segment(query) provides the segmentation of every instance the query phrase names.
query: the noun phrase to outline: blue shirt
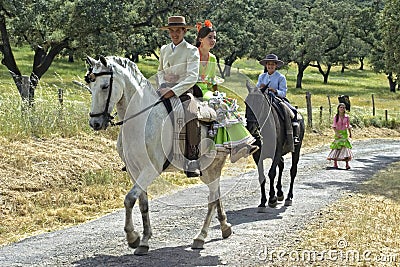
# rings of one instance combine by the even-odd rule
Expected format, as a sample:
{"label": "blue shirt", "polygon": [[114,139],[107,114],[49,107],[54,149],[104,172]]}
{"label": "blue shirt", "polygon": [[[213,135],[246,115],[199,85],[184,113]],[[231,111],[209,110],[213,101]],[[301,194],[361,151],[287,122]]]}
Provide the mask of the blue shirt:
{"label": "blue shirt", "polygon": [[257,87],[260,87],[262,83],[263,84],[267,85],[268,83],[268,88],[272,88],[277,90],[277,95],[282,98],[286,97],[287,89],[287,82],[285,76],[277,71],[276,71],[271,75],[269,75],[268,72],[263,73],[259,75],[257,85]]}

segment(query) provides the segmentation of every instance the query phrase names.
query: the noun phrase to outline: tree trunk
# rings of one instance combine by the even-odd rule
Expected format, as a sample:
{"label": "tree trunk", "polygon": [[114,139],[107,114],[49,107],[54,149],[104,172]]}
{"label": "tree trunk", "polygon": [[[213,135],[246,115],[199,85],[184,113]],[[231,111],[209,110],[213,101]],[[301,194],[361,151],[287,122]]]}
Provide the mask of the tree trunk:
{"label": "tree trunk", "polygon": [[359,71],[360,70],[364,70],[364,57],[359,57],[360,63]]}
{"label": "tree trunk", "polygon": [[304,74],[304,70],[299,66],[298,67],[298,72],[296,82],[296,88],[301,89],[302,87],[302,79]]}
{"label": "tree trunk", "polygon": [[219,73],[221,77],[222,78],[224,79],[225,78],[224,73],[225,70],[222,70],[222,68],[220,63],[220,59],[217,55],[216,57],[217,65],[219,72]]}
{"label": "tree trunk", "polygon": [[19,70],[12,52],[8,34],[6,27],[5,21],[5,17],[0,12],[0,31],[2,39],[1,51],[3,54],[3,58],[1,63],[5,65],[12,75],[15,75],[20,76],[21,74],[20,70]]}
{"label": "tree trunk", "polygon": [[74,55],[72,51],[70,51],[68,57],[68,61],[69,63],[73,63],[74,61]]}
{"label": "tree trunk", "polygon": [[326,84],[328,83],[328,79],[332,65],[328,63],[327,66],[327,70],[325,73],[324,70],[323,71],[322,67],[319,61],[317,61],[317,65],[310,65],[317,68],[318,68],[319,73],[322,74],[323,78],[323,83]]}
{"label": "tree trunk", "polygon": [[231,73],[231,66],[229,65],[225,65],[224,69],[224,73],[225,75],[223,76],[227,77],[230,77]]}
{"label": "tree trunk", "polygon": [[387,74],[387,76],[389,83],[390,88],[390,92],[395,92],[396,90],[396,82],[393,78],[393,76],[391,72]]}
{"label": "tree trunk", "polygon": [[232,52],[229,56],[225,57],[225,65],[223,73],[224,73],[224,77],[229,77],[231,72],[231,67],[235,60],[236,60],[237,56],[236,57],[236,52]]}
{"label": "tree trunk", "polygon": [[40,79],[50,66],[54,59],[68,44],[68,38],[67,38],[59,43],[51,44],[49,52],[39,46],[36,47],[31,74],[29,77],[22,75],[16,63],[11,47],[7,30],[5,17],[4,14],[0,13],[0,30],[2,41],[0,49],[3,54],[2,64],[6,66],[12,76],[22,99],[25,102],[32,106],[34,101],[34,93]]}
{"label": "tree trunk", "polygon": [[298,70],[296,82],[296,86],[295,88],[301,89],[302,87],[302,77],[303,79],[305,69],[308,67],[310,62],[302,63],[304,62],[297,62]]}

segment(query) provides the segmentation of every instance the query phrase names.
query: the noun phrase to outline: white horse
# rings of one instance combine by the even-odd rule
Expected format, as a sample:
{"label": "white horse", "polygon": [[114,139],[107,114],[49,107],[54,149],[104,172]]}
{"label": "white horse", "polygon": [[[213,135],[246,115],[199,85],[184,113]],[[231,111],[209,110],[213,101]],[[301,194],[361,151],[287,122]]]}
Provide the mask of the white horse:
{"label": "white horse", "polygon": [[[146,189],[160,174],[164,169],[164,165],[172,149],[172,137],[173,125],[163,104],[158,104],[159,98],[151,84],[142,74],[135,63],[127,59],[116,57],[101,57],[98,61],[87,56],[87,62],[90,66],[85,78],[92,94],[92,99],[89,124],[95,130],[105,130],[113,119],[110,114],[115,106],[120,118],[124,118],[117,142],[117,151],[126,165],[128,173],[135,184],[125,197],[125,229],[127,241],[130,247],[136,248],[134,254],[139,255],[147,254],[149,249],[149,240],[152,235],[149,214],[148,199]],[[207,168],[203,170],[200,179],[209,187],[209,198],[208,211],[204,222],[199,234],[193,239],[192,248],[199,249],[203,247],[213,213],[217,209],[223,239],[228,237],[232,234],[231,226],[228,222],[220,197],[220,176],[227,154],[221,156],[217,156]],[[139,200],[139,206],[143,223],[143,237],[134,229],[132,213],[136,200]],[[202,137],[206,137],[207,127],[202,126]]]}

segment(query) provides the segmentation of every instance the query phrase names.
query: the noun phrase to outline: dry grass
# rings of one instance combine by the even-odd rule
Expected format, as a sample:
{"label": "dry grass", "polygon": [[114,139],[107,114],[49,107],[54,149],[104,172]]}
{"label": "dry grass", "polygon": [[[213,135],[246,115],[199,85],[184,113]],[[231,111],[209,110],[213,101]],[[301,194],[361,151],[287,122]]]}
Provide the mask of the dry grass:
{"label": "dry grass", "polygon": [[[292,255],[300,256],[296,262],[296,266],[397,266],[400,262],[400,229],[398,223],[400,219],[400,171],[400,161],[393,164],[387,169],[377,174],[370,180],[361,186],[360,191],[352,193],[324,209],[320,213],[301,234],[301,242],[291,250]],[[315,256],[308,257],[315,252]]]}
{"label": "dry grass", "polygon": [[[4,245],[41,232],[50,231],[85,222],[123,207],[123,198],[132,185],[125,173],[120,171],[122,164],[115,150],[115,141],[105,138],[101,134],[95,133],[90,135],[83,134],[72,138],[57,138],[44,140],[32,139],[21,142],[0,138],[0,245]],[[200,182],[199,179],[189,179],[180,173],[170,173],[161,175],[149,189],[149,197],[155,197]],[[328,129],[324,131],[307,133],[304,142],[304,152],[326,144],[331,141],[332,132]],[[379,136],[400,137],[400,132],[386,129],[369,128],[367,129],[354,129],[354,138],[359,139]],[[223,170],[230,175],[235,175],[256,168],[250,158],[241,160],[235,164],[227,163]]]}
{"label": "dry grass", "polygon": [[[369,180],[360,186],[359,191],[351,193],[322,210],[315,219],[311,221],[307,228],[300,233],[298,244],[292,244],[287,248],[282,249],[286,254],[283,261],[275,262],[276,266],[280,264],[302,266],[400,266],[400,230],[399,226],[400,216],[400,162],[396,162],[386,169],[381,171]],[[398,133],[377,128],[355,129],[355,135],[362,139],[366,138],[370,135],[381,136],[385,135],[392,138],[398,137]],[[312,141],[324,140],[323,134],[313,133]]]}

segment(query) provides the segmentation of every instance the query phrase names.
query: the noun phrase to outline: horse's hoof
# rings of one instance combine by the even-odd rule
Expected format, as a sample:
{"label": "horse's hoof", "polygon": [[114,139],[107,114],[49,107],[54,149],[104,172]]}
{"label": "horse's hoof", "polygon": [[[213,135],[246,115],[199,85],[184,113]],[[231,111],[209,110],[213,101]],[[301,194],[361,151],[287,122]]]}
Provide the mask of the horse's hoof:
{"label": "horse's hoof", "polygon": [[147,246],[140,246],[134,251],[134,255],[140,256],[145,255],[147,255],[149,250],[149,247]]}
{"label": "horse's hoof", "polygon": [[140,238],[137,238],[134,242],[130,243],[128,243],[128,244],[130,248],[134,248],[134,249],[138,247],[140,243]]}
{"label": "horse's hoof", "polygon": [[268,202],[268,206],[272,208],[275,208],[277,205],[277,198],[275,197],[271,198],[270,198]]}
{"label": "horse's hoof", "polygon": [[223,230],[222,231],[222,236],[224,239],[229,237],[232,233],[232,230],[230,225],[229,227],[228,227]]}
{"label": "horse's hoof", "polygon": [[204,242],[205,244],[204,240],[195,239],[192,244],[191,248],[194,249],[203,249],[204,247]]}
{"label": "horse's hoof", "polygon": [[266,213],[267,211],[266,207],[264,206],[259,206],[257,209],[257,213]]}
{"label": "horse's hoof", "polygon": [[292,206],[292,199],[286,199],[284,205],[285,206]]}
{"label": "horse's hoof", "polygon": [[279,201],[283,201],[284,199],[284,194],[282,193],[283,194],[278,193],[277,196],[277,200]]}

